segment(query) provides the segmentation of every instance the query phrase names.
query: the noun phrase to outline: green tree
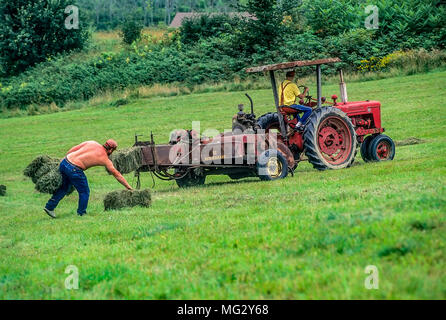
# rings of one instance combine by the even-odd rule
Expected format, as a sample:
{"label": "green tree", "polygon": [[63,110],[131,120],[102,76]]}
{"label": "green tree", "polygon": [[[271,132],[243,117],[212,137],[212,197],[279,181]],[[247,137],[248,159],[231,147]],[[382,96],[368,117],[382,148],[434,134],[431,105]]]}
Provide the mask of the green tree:
{"label": "green tree", "polygon": [[141,32],[143,27],[141,23],[129,20],[123,24],[122,28],[121,33],[123,40],[123,42],[127,44],[131,44],[135,41],[139,40],[141,36]]}
{"label": "green tree", "polygon": [[73,0],[17,0],[13,1],[5,0],[0,0],[0,63],[4,73],[9,74],[21,72],[28,67],[45,60],[49,57],[55,54],[83,47],[88,37],[88,32],[83,28],[81,16],[79,18],[79,24],[78,28],[67,29],[65,21],[70,14],[65,13],[66,7],[72,4]]}
{"label": "green tree", "polygon": [[313,1],[305,1],[303,8],[304,15],[307,25],[317,34],[321,37],[326,37],[341,34],[350,30],[363,27],[366,15],[364,11],[365,4],[363,4],[356,0],[341,0],[337,1],[327,0],[315,0]]}
{"label": "green tree", "polygon": [[284,37],[287,33],[289,31],[286,23],[284,23],[284,17],[298,8],[301,4],[301,0],[247,0],[244,5],[241,0],[238,6],[239,10],[248,12],[256,19],[245,19],[245,29],[241,37],[241,42],[246,46],[246,51],[252,53],[257,52],[260,50],[270,50],[275,48],[282,43]]}
{"label": "green tree", "polygon": [[198,16],[184,19],[180,28],[180,34],[181,42],[185,44],[190,44],[197,43],[198,41],[214,37],[219,37],[225,34],[232,33],[239,26],[241,19],[236,16],[232,17],[222,14],[216,14],[210,15],[205,14]]}

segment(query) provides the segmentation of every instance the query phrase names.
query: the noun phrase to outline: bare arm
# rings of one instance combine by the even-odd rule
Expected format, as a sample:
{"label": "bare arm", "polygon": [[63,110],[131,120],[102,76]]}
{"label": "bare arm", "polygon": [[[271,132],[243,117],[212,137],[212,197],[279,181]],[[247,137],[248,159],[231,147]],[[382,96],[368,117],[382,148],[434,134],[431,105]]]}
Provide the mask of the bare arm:
{"label": "bare arm", "polygon": [[112,162],[109,159],[106,163],[106,168],[110,174],[112,174],[118,181],[119,182],[129,190],[132,190],[131,186],[130,186],[126,180],[118,170],[114,167]]}
{"label": "bare arm", "polygon": [[85,142],[84,142],[80,144],[71,148],[67,153],[67,155],[73,152],[78,150],[87,143]]}
{"label": "bare arm", "polygon": [[305,99],[306,96],[308,92],[309,88],[307,87],[305,87],[304,92],[297,96],[301,99]]}

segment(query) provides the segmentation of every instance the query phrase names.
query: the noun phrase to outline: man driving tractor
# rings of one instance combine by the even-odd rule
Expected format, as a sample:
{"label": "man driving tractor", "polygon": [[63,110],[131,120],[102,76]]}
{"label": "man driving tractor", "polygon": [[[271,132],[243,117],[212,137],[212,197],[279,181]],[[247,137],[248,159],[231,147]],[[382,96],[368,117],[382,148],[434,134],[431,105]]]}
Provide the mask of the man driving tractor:
{"label": "man driving tractor", "polygon": [[304,99],[308,92],[308,87],[305,87],[304,91],[305,92],[301,93],[297,85],[293,81],[295,75],[295,71],[294,70],[286,72],[286,79],[281,84],[279,88],[280,104],[281,108],[283,106],[297,110],[298,113],[302,112],[304,113],[302,117],[297,116],[298,122],[295,128],[296,130],[303,131],[306,122],[311,113],[313,108],[297,104],[296,103],[296,98]]}
{"label": "man driving tractor", "polygon": [[87,141],[73,147],[68,151],[66,157],[60,162],[59,170],[62,176],[62,185],[53,195],[46,205],[44,210],[51,218],[56,218],[54,211],[60,201],[69,191],[73,185],[79,193],[79,199],[77,212],[80,217],[86,213],[90,192],[87,179],[84,173],[84,171],[93,166],[105,166],[108,172],[114,176],[119,182],[129,190],[133,190],[127,181],[115,167],[109,157],[117,149],[117,144],[113,139],[109,139],[102,145],[95,141]]}

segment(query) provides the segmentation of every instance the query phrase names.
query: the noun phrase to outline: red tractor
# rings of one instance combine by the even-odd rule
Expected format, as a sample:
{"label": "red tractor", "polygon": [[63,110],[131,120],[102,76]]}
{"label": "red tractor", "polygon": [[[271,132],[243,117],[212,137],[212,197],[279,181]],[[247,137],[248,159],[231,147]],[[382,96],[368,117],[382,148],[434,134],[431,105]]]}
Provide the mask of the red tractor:
{"label": "red tractor", "polygon": [[[278,131],[278,139],[290,149],[297,164],[301,160],[304,153],[310,163],[318,170],[347,168],[353,164],[357,150],[357,144],[361,145],[360,150],[363,160],[367,162],[374,161],[393,160],[395,153],[395,145],[391,138],[383,134],[385,130],[381,125],[380,102],[371,100],[352,102],[347,102],[347,92],[343,77],[342,70],[339,71],[340,79],[341,103],[336,95],[331,96],[332,102],[327,101],[321,94],[321,64],[340,62],[339,58],[332,58],[310,61],[298,61],[248,68],[246,72],[269,72],[276,106],[276,112],[267,113],[258,118],[255,125],[248,121],[253,116],[247,116],[240,112],[233,119],[233,129],[243,131],[253,125],[268,131],[274,129]],[[277,91],[277,86],[274,71],[279,70],[285,70],[316,65],[317,99],[308,94],[299,104],[312,107],[313,111],[307,122],[303,133],[294,129],[297,123],[297,110],[284,106],[280,106]]]}
{"label": "red tractor", "polygon": [[[201,137],[198,132],[182,130],[175,132],[171,137],[169,144],[156,145],[152,137],[151,141],[139,141],[135,135],[135,146],[141,146],[141,165],[137,173],[139,187],[139,172],[148,171],[152,172],[159,178],[165,180],[175,180],[180,187],[202,185],[207,175],[227,175],[232,179],[257,176],[264,180],[274,180],[286,177],[289,172],[293,172],[305,154],[309,162],[318,170],[347,168],[353,164],[359,143],[362,157],[366,162],[375,161],[392,160],[395,153],[395,146],[391,138],[382,134],[384,130],[381,125],[380,105],[379,101],[370,101],[348,102],[346,89],[341,70],[340,75],[341,103],[336,95],[331,96],[332,102],[327,101],[321,94],[321,64],[341,62],[338,58],[311,61],[298,61],[248,68],[246,72],[269,72],[277,111],[265,114],[257,119],[254,113],[252,99],[247,95],[251,103],[251,113],[244,113],[243,105],[239,105],[239,112],[232,118],[232,132],[226,132],[213,138]],[[317,98],[307,95],[300,104],[312,107],[313,111],[307,122],[303,132],[294,129],[297,122],[295,110],[279,104],[276,81],[274,72],[278,70],[288,70],[305,66],[316,66]]]}

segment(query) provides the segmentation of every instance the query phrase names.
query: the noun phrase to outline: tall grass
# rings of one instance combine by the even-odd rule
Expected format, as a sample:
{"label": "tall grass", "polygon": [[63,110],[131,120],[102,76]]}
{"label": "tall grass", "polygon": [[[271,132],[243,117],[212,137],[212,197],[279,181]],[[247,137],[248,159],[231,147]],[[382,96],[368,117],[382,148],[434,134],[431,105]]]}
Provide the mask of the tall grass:
{"label": "tall grass", "polygon": [[[93,33],[92,38],[92,43],[94,43],[98,49],[105,51],[117,51],[121,50],[125,46],[122,41],[122,36],[119,30],[113,30],[109,31],[97,31]],[[171,31],[165,28],[144,28],[141,33],[142,36],[141,39],[142,44],[156,43],[156,42],[160,41],[167,36],[171,35],[173,31]]]}

